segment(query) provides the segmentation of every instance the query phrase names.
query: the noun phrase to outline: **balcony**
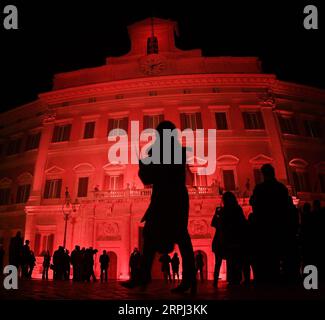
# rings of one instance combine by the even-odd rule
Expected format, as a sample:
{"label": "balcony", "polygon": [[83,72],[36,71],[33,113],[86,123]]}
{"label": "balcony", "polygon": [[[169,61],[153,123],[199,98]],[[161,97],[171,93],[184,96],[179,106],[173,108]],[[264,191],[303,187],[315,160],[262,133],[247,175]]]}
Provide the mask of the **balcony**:
{"label": "balcony", "polygon": [[[145,188],[141,189],[123,189],[119,190],[99,191],[92,191],[87,198],[79,199],[81,203],[87,203],[95,201],[96,202],[102,202],[116,200],[126,201],[134,199],[141,199],[145,200],[150,198],[152,193],[152,188]],[[217,191],[215,187],[207,186],[199,186],[197,187],[189,187],[188,190],[190,198],[197,199],[210,198],[214,198],[218,196]]]}

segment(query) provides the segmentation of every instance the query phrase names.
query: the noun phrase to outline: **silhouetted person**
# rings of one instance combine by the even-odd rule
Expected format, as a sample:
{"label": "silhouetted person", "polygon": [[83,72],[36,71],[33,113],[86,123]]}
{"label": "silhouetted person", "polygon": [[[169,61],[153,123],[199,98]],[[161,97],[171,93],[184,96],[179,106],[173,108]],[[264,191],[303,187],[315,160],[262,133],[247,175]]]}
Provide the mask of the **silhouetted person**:
{"label": "silhouetted person", "polygon": [[131,253],[129,262],[130,272],[130,281],[135,282],[139,281],[140,271],[141,256],[139,251],[138,248],[134,248],[133,252]]}
{"label": "silhouetted person", "polygon": [[204,264],[203,255],[201,251],[198,251],[198,252],[195,257],[196,274],[197,273],[199,272],[199,274],[201,282],[205,281],[204,280],[203,270]]}
{"label": "silhouetted person", "polygon": [[171,259],[169,255],[168,254],[164,254],[160,257],[159,261],[161,264],[161,271],[162,271],[165,282],[172,281],[171,278],[170,267]]}
{"label": "silhouetted person", "polygon": [[48,280],[48,273],[50,266],[51,260],[51,256],[49,251],[48,250],[44,253],[43,258],[43,262],[42,267],[43,265],[42,275],[42,279],[44,280]]}
{"label": "silhouetted person", "polygon": [[286,282],[294,282],[296,283],[301,280],[300,277],[300,254],[298,244],[299,217],[299,211],[294,204],[291,195],[288,198],[288,213],[285,230],[283,234],[284,239],[283,243],[281,259],[282,268],[282,279]]}
{"label": "silhouetted person", "polygon": [[36,259],[33,251],[30,251],[28,262],[28,269],[29,267],[28,274],[28,278],[30,279],[32,278],[32,274],[35,266],[36,264]]}
{"label": "silhouetted person", "polygon": [[[172,290],[174,292],[183,292],[191,289],[192,293],[196,292],[195,266],[193,249],[190,237],[187,229],[189,206],[189,198],[185,182],[187,165],[186,164],[186,149],[182,147],[178,140],[178,137],[170,137],[171,144],[167,142],[166,137],[167,130],[175,130],[175,125],[169,121],[162,121],[157,128],[158,136],[148,152],[148,157],[139,160],[139,176],[144,185],[152,185],[152,194],[150,204],[142,220],[145,224],[143,231],[143,255],[141,271],[142,275],[141,280],[139,284],[145,285],[151,280],[151,269],[155,253],[167,254],[172,252],[176,243],[178,246],[182,257],[183,273],[182,282],[178,287]],[[128,287],[133,287],[137,284],[128,282],[123,284]],[[150,159],[158,160],[159,163],[152,163],[147,164]],[[169,164],[166,164],[166,158],[169,158]],[[181,161],[174,161],[175,158]],[[165,138],[163,134],[165,131]]]}
{"label": "silhouetted person", "polygon": [[66,249],[64,252],[63,259],[63,276],[64,280],[69,280],[70,278],[70,265],[71,259],[69,254],[69,250]]}
{"label": "silhouetted person", "polygon": [[24,246],[23,244],[22,253],[22,274],[25,279],[29,278],[29,270],[30,262],[31,256],[30,258],[31,253],[30,246],[29,248],[30,241],[28,240],[26,240]]}
{"label": "silhouetted person", "polygon": [[225,259],[225,255],[224,251],[225,251],[223,238],[222,227],[222,218],[221,216],[224,212],[221,207],[217,207],[211,223],[211,226],[216,229],[216,230],[212,243],[212,250],[214,253],[215,257],[214,278],[214,282],[213,284],[216,288],[219,280],[220,270],[222,264],[222,260]]}
{"label": "silhouetted person", "polygon": [[0,277],[3,274],[4,262],[5,251],[2,244],[0,244]]}
{"label": "silhouetted person", "polygon": [[229,284],[240,284],[242,278],[244,257],[246,253],[247,222],[241,206],[238,203],[235,195],[231,192],[225,192],[222,197],[223,207],[219,210],[221,211],[220,215],[221,219],[220,224],[220,231],[222,235],[222,250],[227,262],[227,280]]}
{"label": "silhouetted person", "polygon": [[82,277],[82,259],[83,261],[82,253],[80,249],[80,246],[76,245],[74,250],[72,251],[71,256],[71,262],[73,270],[73,281],[81,281]]}
{"label": "silhouetted person", "polygon": [[21,268],[22,258],[23,240],[21,236],[21,232],[19,231],[18,231],[15,237],[11,238],[11,239],[9,247],[9,264],[17,267],[18,270],[20,266]]}
{"label": "silhouetted person", "polygon": [[54,280],[62,280],[64,277],[64,273],[65,269],[64,268],[65,252],[63,247],[61,246],[59,246],[58,250],[55,251],[53,255],[53,262]]}
{"label": "silhouetted person", "polygon": [[110,259],[108,254],[107,254],[106,250],[104,250],[102,255],[101,255],[99,260],[100,264],[100,279],[103,284],[104,280],[106,283],[108,280],[108,271]]}
{"label": "silhouetted person", "polygon": [[287,248],[287,234],[291,228],[289,225],[291,220],[290,217],[289,198],[288,189],[281,183],[276,180],[274,168],[269,164],[264,164],[261,169],[265,181],[255,186],[251,201],[253,207],[253,211],[255,243],[255,279],[257,283],[278,281],[280,277],[280,266],[284,248]]}
{"label": "silhouetted person", "polygon": [[179,269],[180,261],[177,253],[175,252],[171,260],[172,271],[173,275],[173,281],[175,282],[177,276],[177,280],[179,283]]}

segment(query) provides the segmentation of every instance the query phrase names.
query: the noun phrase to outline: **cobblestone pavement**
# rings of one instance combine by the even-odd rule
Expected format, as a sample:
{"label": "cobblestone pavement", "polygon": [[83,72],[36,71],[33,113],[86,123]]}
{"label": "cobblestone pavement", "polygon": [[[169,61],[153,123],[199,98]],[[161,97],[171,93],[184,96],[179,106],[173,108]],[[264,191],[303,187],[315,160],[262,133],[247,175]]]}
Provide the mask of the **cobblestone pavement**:
{"label": "cobblestone pavement", "polygon": [[325,300],[325,294],[324,290],[306,290],[301,287],[284,287],[278,288],[274,286],[260,288],[237,286],[239,287],[228,287],[225,282],[221,281],[217,289],[212,287],[212,282],[208,281],[198,284],[198,293],[194,298],[189,294],[171,294],[170,289],[174,286],[171,284],[167,284],[162,281],[153,281],[145,290],[137,288],[132,290],[122,287],[118,281],[112,281],[102,284],[100,282],[92,283],[77,283],[62,281],[53,281],[31,280],[29,281],[19,281],[19,290],[5,290],[1,284],[0,289],[0,300],[180,300],[184,299],[203,300]]}

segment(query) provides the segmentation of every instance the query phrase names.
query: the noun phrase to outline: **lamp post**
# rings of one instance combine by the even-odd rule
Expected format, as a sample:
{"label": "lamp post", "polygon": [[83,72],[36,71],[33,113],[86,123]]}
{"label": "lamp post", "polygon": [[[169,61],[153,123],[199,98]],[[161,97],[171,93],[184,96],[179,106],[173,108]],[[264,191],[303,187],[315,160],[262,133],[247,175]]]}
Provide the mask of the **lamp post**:
{"label": "lamp post", "polygon": [[68,220],[69,220],[73,213],[75,213],[79,208],[79,203],[77,198],[73,203],[71,200],[70,194],[69,193],[68,188],[66,188],[65,197],[65,201],[62,207],[63,216],[65,224],[64,229],[64,235],[63,246],[65,249],[66,245],[67,225]]}

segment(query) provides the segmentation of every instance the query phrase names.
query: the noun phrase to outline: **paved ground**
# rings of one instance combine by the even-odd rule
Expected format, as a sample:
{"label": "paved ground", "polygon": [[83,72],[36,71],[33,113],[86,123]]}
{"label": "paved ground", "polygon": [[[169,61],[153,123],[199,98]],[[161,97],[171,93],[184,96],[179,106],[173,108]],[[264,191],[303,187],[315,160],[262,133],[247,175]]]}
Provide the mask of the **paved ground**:
{"label": "paved ground", "polygon": [[60,282],[35,280],[29,281],[19,281],[19,290],[5,290],[1,285],[0,292],[0,300],[178,300],[182,299],[205,300],[267,300],[321,300],[325,301],[325,290],[320,290],[308,291],[300,287],[284,287],[278,288],[274,286],[260,288],[248,287],[227,287],[226,282],[220,282],[219,287],[215,289],[210,281],[199,285],[196,297],[193,297],[188,294],[179,295],[170,293],[172,285],[166,284],[162,281],[153,281],[148,288],[144,291],[140,289],[127,289],[122,287],[118,281],[112,281],[106,284],[96,283],[77,283],[58,281]]}

